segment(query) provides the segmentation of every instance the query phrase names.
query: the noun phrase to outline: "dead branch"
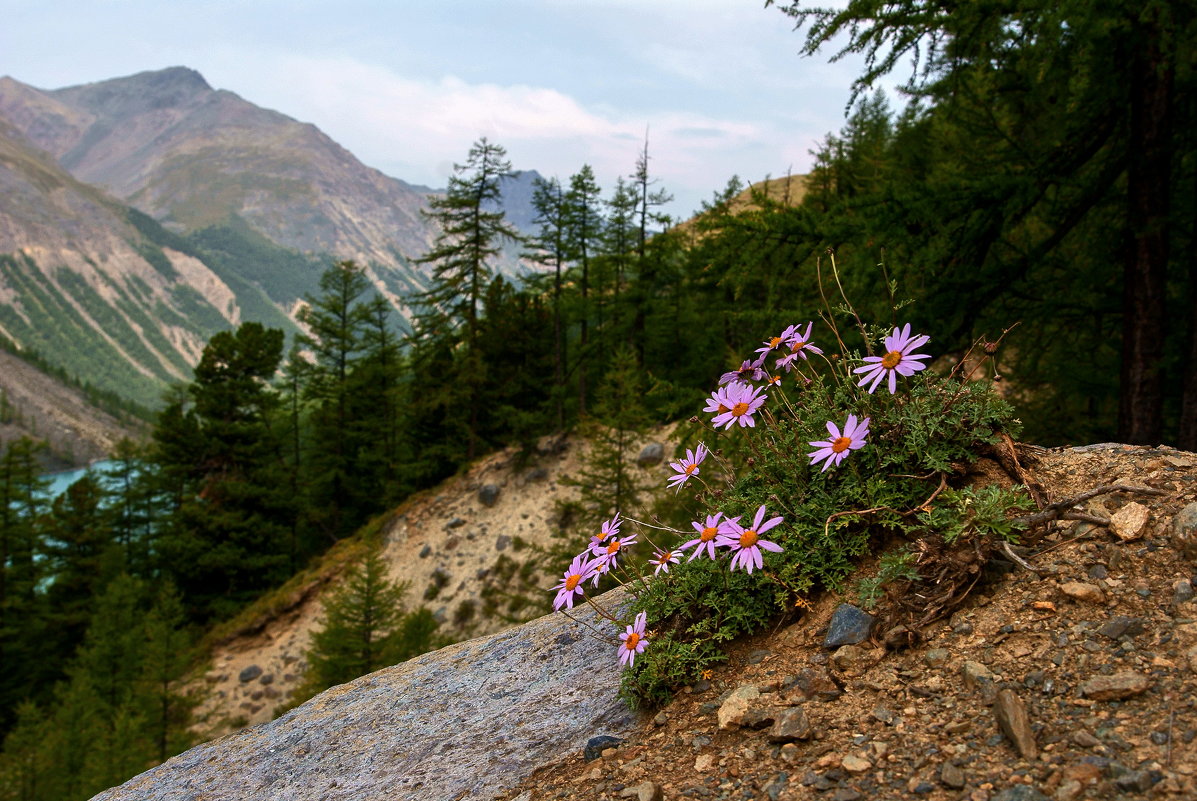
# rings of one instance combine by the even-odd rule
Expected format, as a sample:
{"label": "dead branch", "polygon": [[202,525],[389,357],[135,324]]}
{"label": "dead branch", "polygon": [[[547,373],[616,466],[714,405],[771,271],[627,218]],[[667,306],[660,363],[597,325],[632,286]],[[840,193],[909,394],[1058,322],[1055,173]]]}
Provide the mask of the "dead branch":
{"label": "dead branch", "polygon": [[[1029,528],[1063,517],[1069,512],[1067,519],[1082,519],[1071,515],[1082,514],[1071,508],[1096,496],[1118,492],[1146,495],[1159,496],[1167,494],[1165,491],[1152,488],[1117,484],[1115,485],[1104,485],[1067,499],[1050,504],[1039,512],[1014,518],[1015,522],[1023,523]],[[1106,525],[1109,521],[1099,517],[1091,516],[1090,522]]]}

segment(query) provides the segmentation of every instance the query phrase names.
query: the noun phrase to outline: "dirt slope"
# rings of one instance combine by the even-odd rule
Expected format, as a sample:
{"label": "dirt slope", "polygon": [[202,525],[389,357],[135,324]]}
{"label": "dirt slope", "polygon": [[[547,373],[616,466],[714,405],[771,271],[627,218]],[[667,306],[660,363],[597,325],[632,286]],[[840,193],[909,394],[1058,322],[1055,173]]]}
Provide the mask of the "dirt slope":
{"label": "dirt slope", "polygon": [[1190,540],[1188,556],[1173,535],[1173,519],[1182,508],[1197,538],[1197,455],[1173,450],[1105,445],[1043,452],[1030,460],[1030,472],[1055,502],[1105,484],[1124,483],[1163,490],[1159,497],[1118,492],[1088,501],[1086,511],[1102,518],[1112,514],[1128,535],[1139,503],[1149,515],[1143,530],[1125,541],[1106,526],[1067,520],[1025,555],[1034,572],[1006,563],[980,583],[953,615],[927,626],[917,647],[890,650],[874,638],[833,650],[821,646],[829,620],[843,596],[825,595],[800,620],[736,646],[729,663],[684,692],[636,735],[589,763],[579,753],[564,754],[507,795],[513,799],[821,799],[968,799],[972,801],[1064,801],[1144,798],[1197,799],[1197,563],[1197,539]]}
{"label": "dirt slope", "polygon": [[[483,589],[489,586],[503,587],[513,581],[500,563],[510,560],[515,568],[536,558],[531,546],[549,547],[556,527],[555,502],[575,498],[577,490],[558,481],[577,472],[586,446],[572,439],[544,438],[531,462],[522,466],[511,448],[482,458],[462,474],[408,500],[383,522],[384,554],[391,580],[407,583],[406,609],[425,605],[442,621],[438,634],[457,640],[488,634],[550,611],[552,572],[533,571],[531,595],[540,605],[510,613],[503,603],[494,615],[484,613]],[[197,710],[198,730],[205,740],[241,727],[270,720],[302,679],[311,632],[320,625],[322,596],[335,587],[345,563],[333,554],[322,568],[281,592],[268,609],[215,647],[207,673],[193,681],[192,687],[203,700]],[[639,468],[645,481],[663,487],[668,470],[658,461]],[[645,442],[664,442],[669,431],[655,431]]]}

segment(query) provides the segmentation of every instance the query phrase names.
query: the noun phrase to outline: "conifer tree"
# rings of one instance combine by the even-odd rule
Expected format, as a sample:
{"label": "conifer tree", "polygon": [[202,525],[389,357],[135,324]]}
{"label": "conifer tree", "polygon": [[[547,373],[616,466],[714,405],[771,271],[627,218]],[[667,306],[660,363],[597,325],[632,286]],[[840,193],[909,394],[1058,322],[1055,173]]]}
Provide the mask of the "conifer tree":
{"label": "conifer tree", "polygon": [[364,331],[369,322],[369,309],[361,298],[371,287],[363,269],[351,261],[343,261],[326,271],[320,278],[321,295],[305,297],[306,305],[298,316],[311,333],[300,339],[301,344],[313,353],[315,362],[306,372],[305,398],[314,403],[311,420],[313,449],[308,464],[311,481],[311,509],[330,540],[344,536],[361,522],[363,516],[354,511],[353,486],[357,449],[363,442],[353,436],[360,433],[352,421],[350,376],[364,346]]}
{"label": "conifer tree", "polygon": [[61,767],[53,762],[45,746],[46,739],[50,734],[50,725],[43,709],[27,699],[20,703],[15,711],[15,723],[3,740],[3,747],[0,751],[0,799],[7,801],[44,801],[53,797],[47,794],[50,774]]}
{"label": "conifer tree", "polygon": [[545,393],[546,377],[552,374],[555,360],[552,333],[552,320],[539,293],[518,290],[502,276],[496,276],[485,295],[479,355],[489,367],[483,389],[487,402],[480,419],[480,433],[489,441],[497,443],[518,442],[527,449],[532,448],[537,436],[553,425],[554,392]]}
{"label": "conifer tree", "polygon": [[657,180],[650,177],[649,166],[648,140],[646,136],[642,152],[638,156],[631,178],[636,197],[635,218],[637,276],[631,332],[631,340],[639,355],[641,362],[645,362],[646,325],[658,286],[660,267],[658,260],[650,251],[648,244],[651,232],[656,226],[667,225],[669,218],[655,209],[672,201],[672,196],[663,189],[652,189]]}
{"label": "conifer tree", "polygon": [[615,343],[631,344],[630,317],[635,314],[634,306],[635,298],[629,303],[626,289],[631,285],[636,267],[637,230],[636,217],[638,197],[633,185],[619,177],[606,204],[607,214],[602,240],[602,258],[596,262],[596,308],[598,339],[596,350],[600,364],[605,364]]}
{"label": "conifer tree", "polygon": [[[220,332],[211,339],[195,369],[195,381],[187,388],[194,407],[185,411],[181,404],[167,407],[170,429],[161,423],[154,433],[160,444],[170,444],[159,452],[167,472],[181,476],[179,505],[158,541],[159,565],[181,590],[193,615],[201,619],[230,613],[265,588],[285,577],[290,523],[297,501],[288,495],[272,418],[277,405],[277,393],[269,386],[281,359],[283,332],[251,322],[242,324],[236,332]],[[183,432],[192,432],[198,443],[179,441]],[[181,457],[191,463],[170,464]]]}
{"label": "conifer tree", "polygon": [[364,306],[366,320],[362,329],[362,353],[354,363],[350,378],[350,436],[357,453],[354,469],[353,494],[357,524],[395,500],[403,442],[399,421],[399,383],[403,366],[398,337],[394,327],[394,309],[382,295],[375,294]]}
{"label": "conifer tree", "polygon": [[123,554],[124,569],[134,576],[149,577],[151,570],[151,555],[156,524],[163,511],[149,463],[147,448],[123,437],[117,444],[110,460],[111,464],[100,476],[108,495],[108,524]]}
{"label": "conifer tree", "polygon": [[566,360],[562,307],[562,277],[568,256],[569,214],[565,194],[559,180],[554,177],[548,180],[537,178],[534,184],[532,203],[537,215],[535,221],[539,227],[539,235],[533,243],[536,249],[530,256],[553,269],[552,299],[553,313],[554,368],[554,391],[557,428],[563,430],[565,426],[564,399],[565,366]]}
{"label": "conifer tree", "polygon": [[279,438],[288,491],[298,504],[289,522],[289,572],[293,575],[299,569],[303,555],[319,550],[307,541],[310,496],[308,487],[304,480],[306,464],[302,444],[306,433],[304,407],[305,382],[310,365],[306,359],[298,342],[293,342],[282,370],[280,386],[280,407],[283,412],[277,424],[281,427]]}
{"label": "conifer tree", "polygon": [[417,297],[422,310],[416,319],[416,339],[443,338],[462,345],[449,374],[443,379],[461,383],[466,393],[466,460],[474,458],[479,446],[479,421],[485,366],[478,353],[479,319],[483,297],[492,277],[491,262],[505,242],[519,242],[522,238],[505,220],[502,211],[486,211],[497,206],[501,198],[500,181],[512,173],[505,149],[483,138],[471,146],[466,163],[456,165],[445,196],[430,199],[431,211],[426,214],[440,229],[432,249],[416,261],[432,266],[430,290]]}
{"label": "conifer tree", "polygon": [[44,591],[48,629],[46,639],[52,642],[57,664],[65,664],[80,643],[94,612],[95,598],[102,594],[108,583],[125,571],[124,554],[110,525],[111,516],[104,507],[108,499],[98,478],[88,471],[53,501],[47,519],[47,536],[44,553],[52,579]]}
{"label": "conifer tree", "polygon": [[582,429],[591,446],[577,475],[562,482],[579,488],[581,501],[587,516],[584,524],[588,527],[618,511],[635,507],[648,487],[635,464],[636,454],[631,452],[649,425],[650,418],[643,399],[647,390],[645,378],[634,351],[630,346],[622,345],[616,350],[611,366],[597,392],[594,414]]}
{"label": "conifer tree", "polygon": [[166,583],[161,588],[144,621],[144,658],[136,691],[139,709],[151,747],[148,755],[159,763],[192,745],[193,737],[189,728],[195,700],[181,693],[178,685],[188,666],[188,648],[190,644],[183,601],[172,584]]}
{"label": "conifer tree", "polygon": [[342,584],[323,604],[322,627],[312,634],[312,643],[307,655],[308,669],[303,686],[297,690],[296,701],[310,697],[334,685],[344,683],[427,649],[431,644],[431,631],[427,630],[426,616],[422,613],[409,621],[401,602],[407,586],[394,584],[386,578],[386,567],[377,547],[372,547],[363,560],[346,575]]}
{"label": "conifer tree", "polygon": [[46,638],[41,634],[45,625],[43,603],[37,591],[45,567],[39,557],[44,555],[44,505],[42,500],[46,482],[41,479],[37,456],[45,446],[23,437],[8,444],[0,456],[0,662],[5,666],[0,675],[0,731],[6,731],[17,703],[41,685],[47,668],[53,676],[58,667],[46,660]]}
{"label": "conifer tree", "polygon": [[579,345],[573,369],[577,371],[578,414],[584,416],[587,412],[588,385],[587,380],[591,356],[589,352],[590,319],[589,296],[592,258],[600,251],[604,231],[603,206],[599,188],[590,165],[585,165],[571,178],[566,200],[568,231],[568,252],[579,274],[580,307],[576,315],[579,321]]}

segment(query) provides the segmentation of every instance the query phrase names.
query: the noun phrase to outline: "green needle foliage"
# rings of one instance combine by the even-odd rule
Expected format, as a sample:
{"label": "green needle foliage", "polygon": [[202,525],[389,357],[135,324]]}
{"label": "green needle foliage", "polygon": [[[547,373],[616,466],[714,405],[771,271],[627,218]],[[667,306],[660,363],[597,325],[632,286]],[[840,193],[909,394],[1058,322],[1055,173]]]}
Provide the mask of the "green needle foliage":
{"label": "green needle foliage", "polygon": [[323,628],[313,633],[311,647],[307,654],[308,670],[304,683],[292,698],[292,705],[296,705],[329,687],[346,682],[432,649],[437,622],[424,607],[406,613],[402,602],[407,586],[386,580],[386,568],[378,549],[374,546],[361,563],[348,573],[340,587],[323,603]]}

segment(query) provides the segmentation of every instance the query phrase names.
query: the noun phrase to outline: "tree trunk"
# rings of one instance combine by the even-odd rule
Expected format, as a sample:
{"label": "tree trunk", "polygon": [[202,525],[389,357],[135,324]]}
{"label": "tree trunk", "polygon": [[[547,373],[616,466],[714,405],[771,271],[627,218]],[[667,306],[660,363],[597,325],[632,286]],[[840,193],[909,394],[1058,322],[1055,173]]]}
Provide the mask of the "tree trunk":
{"label": "tree trunk", "polygon": [[1159,444],[1162,433],[1162,361],[1166,331],[1166,273],[1168,258],[1168,225],[1171,165],[1170,135],[1173,98],[1173,66],[1164,52],[1164,24],[1157,18],[1148,22],[1142,47],[1137,49],[1132,69],[1130,134],[1128,168],[1128,222],[1132,239],[1124,267],[1124,312],[1119,413],[1119,439],[1130,444]]}

